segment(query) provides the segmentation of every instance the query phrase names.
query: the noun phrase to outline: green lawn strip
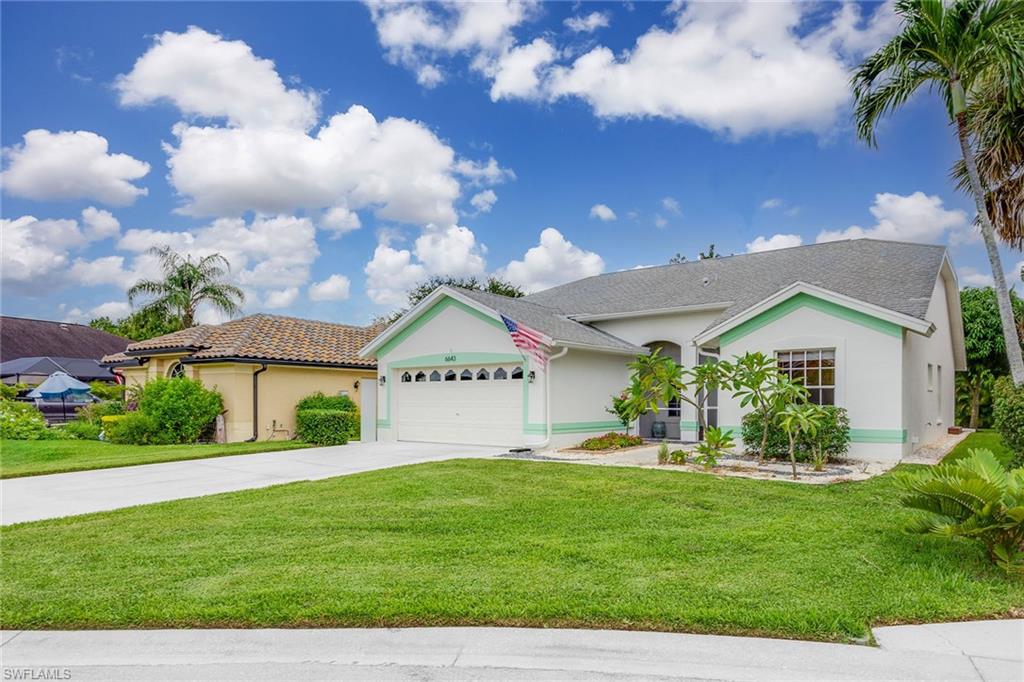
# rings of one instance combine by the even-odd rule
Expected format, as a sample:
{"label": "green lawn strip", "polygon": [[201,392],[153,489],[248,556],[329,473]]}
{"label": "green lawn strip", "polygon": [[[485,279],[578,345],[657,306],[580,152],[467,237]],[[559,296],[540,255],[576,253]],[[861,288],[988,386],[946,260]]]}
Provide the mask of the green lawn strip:
{"label": "green lawn strip", "polygon": [[971,543],[905,535],[899,530],[908,513],[898,507],[891,475],[849,485],[813,486],[686,473],[514,461],[454,460],[6,527],[1,535],[0,624],[5,629],[75,628],[483,625],[602,627],[758,635],[844,641],[868,637],[870,624],[1007,616],[1024,602],[1024,581],[1006,579]]}
{"label": "green lawn strip", "polygon": [[947,462],[952,461],[967,456],[970,449],[988,449],[998,456],[1002,454],[1009,454],[1009,449],[1003,444],[997,431],[993,430],[979,430],[969,435],[949,452],[943,460]]}
{"label": "green lawn strip", "polygon": [[0,444],[0,478],[8,478],[144,464],[294,449],[313,446],[294,441],[263,441],[248,443],[137,446],[129,445],[118,445],[99,441],[77,440],[2,440]]}

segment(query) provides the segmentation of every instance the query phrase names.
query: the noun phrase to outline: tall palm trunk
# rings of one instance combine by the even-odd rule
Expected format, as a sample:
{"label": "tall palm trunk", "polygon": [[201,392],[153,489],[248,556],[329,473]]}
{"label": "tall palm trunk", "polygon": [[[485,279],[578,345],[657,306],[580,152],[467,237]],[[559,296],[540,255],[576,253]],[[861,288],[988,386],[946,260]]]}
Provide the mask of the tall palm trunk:
{"label": "tall palm trunk", "polygon": [[970,144],[964,103],[965,97],[962,85],[955,76],[951,81],[958,138],[965,163],[987,253],[992,271],[996,296],[1005,342],[1011,375],[1015,385],[1020,386],[1024,383],[1024,361],[1004,271],[1001,262],[994,228],[989,217],[984,199],[985,195],[981,182],[974,154]]}

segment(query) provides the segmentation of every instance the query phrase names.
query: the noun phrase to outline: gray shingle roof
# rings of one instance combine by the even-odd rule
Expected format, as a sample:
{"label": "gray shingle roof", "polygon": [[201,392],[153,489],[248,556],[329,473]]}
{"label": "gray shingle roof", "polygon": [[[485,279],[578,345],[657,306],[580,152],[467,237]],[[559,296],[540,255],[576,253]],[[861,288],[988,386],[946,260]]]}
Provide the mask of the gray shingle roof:
{"label": "gray shingle roof", "polygon": [[924,318],[945,253],[944,246],[864,239],[841,241],[597,275],[532,294],[522,300],[569,315],[594,315],[624,313],[684,306],[729,303],[728,307],[709,327],[726,320],[796,282],[800,281],[920,319]]}
{"label": "gray shingle roof", "polygon": [[530,302],[522,298],[511,298],[490,293],[463,289],[455,289],[460,293],[517,322],[542,332],[559,341],[638,353],[646,352],[646,349],[631,344],[619,338],[590,326],[572,320],[556,310]]}

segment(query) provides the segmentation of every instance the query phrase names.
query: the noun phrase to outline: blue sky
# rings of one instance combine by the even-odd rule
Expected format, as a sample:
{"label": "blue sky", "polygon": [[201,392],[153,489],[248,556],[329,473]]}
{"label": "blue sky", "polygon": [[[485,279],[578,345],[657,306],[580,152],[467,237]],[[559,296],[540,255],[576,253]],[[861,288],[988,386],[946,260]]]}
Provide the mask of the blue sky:
{"label": "blue sky", "polygon": [[[989,267],[971,226],[971,202],[953,189],[946,174],[958,151],[938,101],[923,94],[883,125],[876,150],[857,140],[851,131],[847,69],[896,29],[888,5],[587,3],[533,4],[513,1],[487,5],[377,5],[321,3],[6,3],[2,4],[3,312],[8,314],[78,321],[127,311],[123,290],[136,278],[155,274],[146,247],[166,243],[196,255],[218,250],[232,258],[233,277],[247,292],[246,312],[262,311],[360,324],[398,305],[407,286],[429,274],[502,275],[532,290],[603,271],[664,263],[678,251],[692,258],[711,241],[724,254],[861,235],[949,244],[963,284],[983,284]],[[1014,272],[1021,255],[1006,251],[1003,265]]]}

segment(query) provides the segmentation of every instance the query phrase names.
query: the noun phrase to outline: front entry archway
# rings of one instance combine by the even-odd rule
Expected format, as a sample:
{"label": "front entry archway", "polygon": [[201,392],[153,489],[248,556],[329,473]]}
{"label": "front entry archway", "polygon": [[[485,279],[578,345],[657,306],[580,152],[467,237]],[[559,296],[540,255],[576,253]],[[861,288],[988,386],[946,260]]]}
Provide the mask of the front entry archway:
{"label": "front entry archway", "polygon": [[[680,424],[681,411],[678,400],[666,405],[660,405],[657,413],[652,411],[641,415],[639,419],[639,435],[644,438],[664,438],[668,440],[680,440],[681,435]],[[654,341],[643,345],[653,351],[660,349],[663,356],[672,358],[675,362],[680,363],[682,358],[681,345],[666,341]],[[664,437],[659,433],[660,425],[655,426],[657,421],[664,425]]]}

